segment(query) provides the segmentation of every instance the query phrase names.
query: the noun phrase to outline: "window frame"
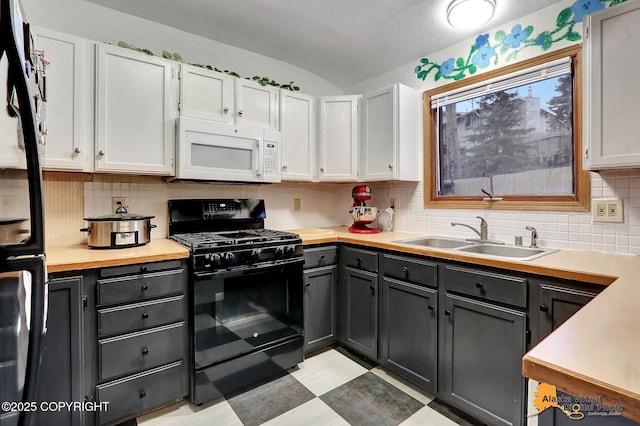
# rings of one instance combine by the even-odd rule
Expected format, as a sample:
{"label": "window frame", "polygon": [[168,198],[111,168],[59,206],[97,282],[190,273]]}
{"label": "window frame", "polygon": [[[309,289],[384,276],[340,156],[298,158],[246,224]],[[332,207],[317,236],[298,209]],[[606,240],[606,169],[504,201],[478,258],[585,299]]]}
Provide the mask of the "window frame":
{"label": "window frame", "polygon": [[[424,118],[423,122],[424,128],[424,196],[425,208],[447,208],[497,210],[565,211],[586,212],[590,210],[591,178],[588,171],[583,170],[582,123],[582,45],[578,44],[491,71],[423,92]],[[573,133],[575,190],[573,195],[507,195],[495,194],[503,201],[482,201],[486,195],[470,196],[438,196],[436,189],[436,157],[437,129],[436,120],[437,110],[431,108],[431,98],[443,93],[522,70],[565,57],[571,57],[573,73]]]}

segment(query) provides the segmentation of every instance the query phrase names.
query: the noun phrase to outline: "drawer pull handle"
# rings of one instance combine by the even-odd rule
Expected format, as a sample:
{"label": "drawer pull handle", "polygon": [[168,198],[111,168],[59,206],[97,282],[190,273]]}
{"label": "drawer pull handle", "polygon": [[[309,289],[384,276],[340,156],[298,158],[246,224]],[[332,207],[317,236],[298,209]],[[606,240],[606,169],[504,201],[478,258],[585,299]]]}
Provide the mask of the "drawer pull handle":
{"label": "drawer pull handle", "polygon": [[475,282],[475,287],[479,289],[483,289],[483,284],[479,282],[477,282],[476,284]]}
{"label": "drawer pull handle", "polygon": [[430,311],[434,311],[435,308],[434,305],[428,305],[427,309]]}
{"label": "drawer pull handle", "polygon": [[148,271],[147,266],[141,266],[140,268],[140,272],[142,273],[146,273]]}
{"label": "drawer pull handle", "polygon": [[139,398],[142,399],[146,397],[146,391],[144,389],[139,391]]}
{"label": "drawer pull handle", "polygon": [[325,259],[325,255],[324,254],[319,257],[320,260],[324,260]]}
{"label": "drawer pull handle", "polygon": [[406,275],[408,275],[408,267],[404,266],[402,268],[402,272]]}
{"label": "drawer pull handle", "polygon": [[361,265],[361,258],[356,258],[356,263],[359,268]]}
{"label": "drawer pull handle", "polygon": [[145,320],[149,318],[149,314],[145,312],[146,313],[142,313],[141,317],[144,321]]}
{"label": "drawer pull handle", "polygon": [[540,311],[545,312],[549,312],[548,306],[544,305],[540,305],[540,308],[539,306]]}
{"label": "drawer pull handle", "polygon": [[445,310],[444,313],[445,316],[450,316],[451,314],[451,312],[447,310]]}
{"label": "drawer pull handle", "polygon": [[375,289],[373,285],[370,285],[369,287],[371,291],[371,295],[375,295]]}
{"label": "drawer pull handle", "polygon": [[148,290],[149,287],[148,284],[143,284],[141,287],[141,291],[143,291],[143,292]]}
{"label": "drawer pull handle", "polygon": [[141,347],[141,353],[144,357],[145,356],[149,354],[149,351],[147,347],[143,347],[142,349]]}

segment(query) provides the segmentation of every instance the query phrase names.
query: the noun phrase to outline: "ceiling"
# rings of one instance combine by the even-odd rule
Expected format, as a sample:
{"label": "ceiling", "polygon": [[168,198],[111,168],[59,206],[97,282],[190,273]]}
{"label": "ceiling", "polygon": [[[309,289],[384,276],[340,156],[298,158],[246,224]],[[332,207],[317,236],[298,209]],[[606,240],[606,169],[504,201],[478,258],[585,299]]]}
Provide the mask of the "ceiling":
{"label": "ceiling", "polygon": [[309,71],[340,87],[344,88],[385,72],[473,36],[481,32],[518,18],[557,2],[559,0],[496,0],[496,15],[485,27],[469,31],[462,31],[451,28],[446,21],[446,8],[451,0],[212,0],[86,0],[114,9],[290,63]]}

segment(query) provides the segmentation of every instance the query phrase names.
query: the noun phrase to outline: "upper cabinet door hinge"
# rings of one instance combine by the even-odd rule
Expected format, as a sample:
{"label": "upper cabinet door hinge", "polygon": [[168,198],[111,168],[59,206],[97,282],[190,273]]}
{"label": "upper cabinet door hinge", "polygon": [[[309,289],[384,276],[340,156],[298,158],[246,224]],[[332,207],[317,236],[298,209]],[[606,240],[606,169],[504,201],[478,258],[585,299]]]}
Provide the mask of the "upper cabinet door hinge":
{"label": "upper cabinet door hinge", "polygon": [[584,29],[584,37],[585,39],[589,38],[589,26],[585,26]]}

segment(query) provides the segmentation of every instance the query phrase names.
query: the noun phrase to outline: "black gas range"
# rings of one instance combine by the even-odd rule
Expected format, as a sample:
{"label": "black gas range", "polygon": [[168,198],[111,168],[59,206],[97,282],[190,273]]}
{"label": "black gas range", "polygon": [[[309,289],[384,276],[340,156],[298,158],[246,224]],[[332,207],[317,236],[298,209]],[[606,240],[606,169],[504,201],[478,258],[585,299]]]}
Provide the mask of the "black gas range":
{"label": "black gas range", "polygon": [[189,288],[191,352],[191,402],[200,404],[223,395],[227,395],[281,373],[303,360],[303,256],[301,239],[297,234],[263,228],[266,215],[264,201],[252,199],[169,200],[169,237],[191,250]]}

